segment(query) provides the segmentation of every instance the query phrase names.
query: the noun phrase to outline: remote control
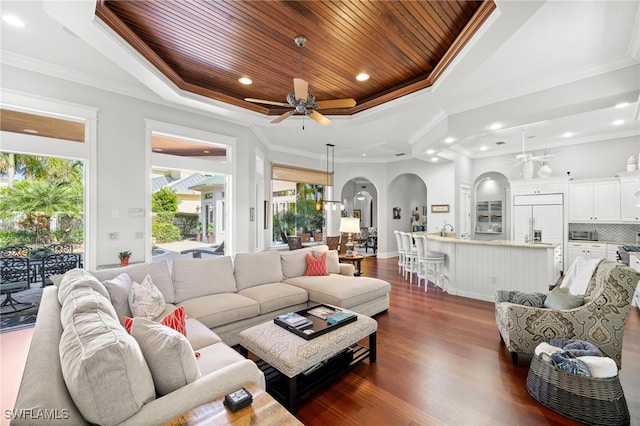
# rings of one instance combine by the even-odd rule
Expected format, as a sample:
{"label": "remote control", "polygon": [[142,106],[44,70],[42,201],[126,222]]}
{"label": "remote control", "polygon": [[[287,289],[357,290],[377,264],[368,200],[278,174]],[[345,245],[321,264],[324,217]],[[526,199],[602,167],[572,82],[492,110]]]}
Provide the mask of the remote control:
{"label": "remote control", "polygon": [[229,409],[233,412],[238,410],[251,404],[252,402],[252,395],[244,388],[242,388],[229,394],[225,395],[224,404]]}

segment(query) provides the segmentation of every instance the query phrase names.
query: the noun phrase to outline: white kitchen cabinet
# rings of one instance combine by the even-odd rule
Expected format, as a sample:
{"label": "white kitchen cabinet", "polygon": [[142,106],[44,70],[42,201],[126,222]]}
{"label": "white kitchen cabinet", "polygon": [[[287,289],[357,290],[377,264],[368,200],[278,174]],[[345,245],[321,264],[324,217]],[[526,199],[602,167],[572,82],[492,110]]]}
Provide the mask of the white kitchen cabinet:
{"label": "white kitchen cabinet", "polygon": [[541,194],[565,193],[566,189],[567,181],[564,177],[560,180],[552,181],[545,179],[537,182],[525,181],[510,181],[512,195]]}
{"label": "white kitchen cabinet", "polygon": [[569,242],[567,249],[567,256],[568,260],[567,265],[571,265],[576,257],[580,256],[588,258],[603,258],[607,257],[607,245],[603,243],[581,243]]}
{"label": "white kitchen cabinet", "polygon": [[569,184],[569,221],[576,222],[615,222],[620,221],[620,184],[619,180],[607,180],[605,181],[573,182]]}
{"label": "white kitchen cabinet", "polygon": [[620,191],[621,197],[620,201],[621,205],[620,217],[621,221],[630,222],[640,222],[640,175],[633,176],[626,176],[620,177]]}

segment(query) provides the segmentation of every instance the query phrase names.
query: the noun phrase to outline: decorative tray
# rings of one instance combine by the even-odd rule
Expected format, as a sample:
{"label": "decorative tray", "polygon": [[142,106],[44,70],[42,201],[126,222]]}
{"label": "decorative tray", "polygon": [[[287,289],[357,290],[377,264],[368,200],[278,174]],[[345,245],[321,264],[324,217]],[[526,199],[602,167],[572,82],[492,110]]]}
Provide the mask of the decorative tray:
{"label": "decorative tray", "polygon": [[307,340],[313,339],[357,320],[357,315],[353,313],[344,311],[342,309],[326,305],[318,305],[292,313],[287,314],[274,318],[274,323]]}

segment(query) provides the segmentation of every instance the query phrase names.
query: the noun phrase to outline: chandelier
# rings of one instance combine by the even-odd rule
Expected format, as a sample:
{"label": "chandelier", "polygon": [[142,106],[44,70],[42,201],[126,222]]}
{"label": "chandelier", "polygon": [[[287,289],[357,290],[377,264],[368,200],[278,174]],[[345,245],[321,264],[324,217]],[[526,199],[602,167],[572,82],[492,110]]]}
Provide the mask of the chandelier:
{"label": "chandelier", "polygon": [[[340,201],[326,200],[324,198],[328,193],[330,185],[329,184],[329,176],[333,177],[331,183],[333,184],[334,170],[335,166],[334,159],[334,154],[335,144],[326,144],[326,184],[323,192],[323,199],[316,204],[316,210],[333,210],[335,211],[342,208]],[[331,163],[331,169],[329,168]]]}

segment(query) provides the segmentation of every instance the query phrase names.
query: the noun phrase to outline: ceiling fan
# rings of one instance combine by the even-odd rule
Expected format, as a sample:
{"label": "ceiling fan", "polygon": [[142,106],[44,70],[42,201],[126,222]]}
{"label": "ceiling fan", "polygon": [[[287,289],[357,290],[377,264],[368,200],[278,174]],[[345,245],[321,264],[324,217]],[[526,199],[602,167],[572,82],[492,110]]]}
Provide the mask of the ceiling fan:
{"label": "ceiling fan", "polygon": [[288,111],[271,121],[271,124],[276,124],[281,122],[293,114],[301,114],[309,117],[322,125],[329,125],[332,121],[317,111],[318,109],[335,108],[350,108],[356,105],[355,99],[340,99],[320,101],[316,101],[314,95],[308,92],[309,83],[302,78],[302,49],[308,40],[303,36],[298,36],[294,40],[299,49],[299,58],[300,78],[293,78],[294,87],[294,91],[289,93],[286,97],[286,102],[281,102],[249,98],[245,98],[245,101],[270,105],[292,108],[292,110]]}

